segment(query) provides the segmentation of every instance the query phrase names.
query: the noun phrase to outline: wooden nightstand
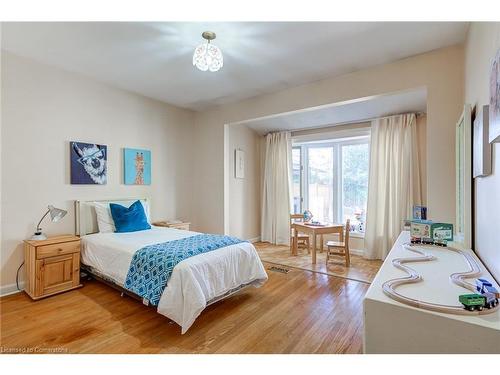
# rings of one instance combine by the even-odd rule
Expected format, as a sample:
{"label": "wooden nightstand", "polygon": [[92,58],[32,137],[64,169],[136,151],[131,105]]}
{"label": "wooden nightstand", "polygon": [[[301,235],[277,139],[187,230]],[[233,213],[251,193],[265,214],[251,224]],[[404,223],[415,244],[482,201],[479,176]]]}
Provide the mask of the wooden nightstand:
{"label": "wooden nightstand", "polygon": [[190,229],[190,222],[171,223],[166,221],[160,221],[156,222],[151,223],[155,226],[167,227],[176,229],[187,230],[189,231]]}
{"label": "wooden nightstand", "polygon": [[80,238],[72,235],[65,235],[63,236],[52,237],[45,240],[36,241],[30,240],[25,240],[25,256],[26,278],[25,290],[28,295],[35,300],[55,294],[77,288],[82,286],[80,283]]}

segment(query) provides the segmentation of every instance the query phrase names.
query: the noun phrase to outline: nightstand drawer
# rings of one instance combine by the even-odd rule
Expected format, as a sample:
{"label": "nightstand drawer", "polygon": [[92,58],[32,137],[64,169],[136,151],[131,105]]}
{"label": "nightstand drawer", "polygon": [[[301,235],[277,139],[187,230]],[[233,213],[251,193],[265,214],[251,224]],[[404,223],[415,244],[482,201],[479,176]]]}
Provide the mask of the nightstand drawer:
{"label": "nightstand drawer", "polygon": [[37,247],[36,255],[36,259],[41,259],[56,256],[68,254],[75,253],[80,251],[80,241],[76,241],[72,242],[68,242],[48,245],[46,245]]}

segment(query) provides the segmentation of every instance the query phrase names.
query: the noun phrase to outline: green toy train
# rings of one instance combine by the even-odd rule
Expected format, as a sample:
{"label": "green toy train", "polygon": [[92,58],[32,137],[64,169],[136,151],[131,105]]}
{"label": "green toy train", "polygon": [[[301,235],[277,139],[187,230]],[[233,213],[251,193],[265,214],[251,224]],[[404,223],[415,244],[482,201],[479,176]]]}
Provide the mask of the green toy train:
{"label": "green toy train", "polygon": [[499,300],[500,294],[497,289],[493,287],[492,283],[487,280],[482,278],[479,278],[475,280],[477,293],[460,295],[459,298],[459,302],[463,304],[464,308],[470,311],[478,310],[482,311],[484,307],[490,309],[495,307],[499,304]]}
{"label": "green toy train", "polygon": [[477,310],[482,311],[486,303],[486,298],[479,294],[474,294],[468,294],[460,295],[459,297],[459,301],[463,304],[465,309],[472,311]]}

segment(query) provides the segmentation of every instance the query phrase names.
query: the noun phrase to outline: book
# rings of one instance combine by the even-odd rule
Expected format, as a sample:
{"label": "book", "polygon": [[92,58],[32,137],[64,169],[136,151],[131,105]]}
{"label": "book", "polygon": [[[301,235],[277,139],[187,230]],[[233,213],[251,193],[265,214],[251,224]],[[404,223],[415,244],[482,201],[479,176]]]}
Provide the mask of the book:
{"label": "book", "polygon": [[414,206],[413,207],[413,219],[422,220],[426,220],[427,218],[427,208],[426,206],[416,205]]}

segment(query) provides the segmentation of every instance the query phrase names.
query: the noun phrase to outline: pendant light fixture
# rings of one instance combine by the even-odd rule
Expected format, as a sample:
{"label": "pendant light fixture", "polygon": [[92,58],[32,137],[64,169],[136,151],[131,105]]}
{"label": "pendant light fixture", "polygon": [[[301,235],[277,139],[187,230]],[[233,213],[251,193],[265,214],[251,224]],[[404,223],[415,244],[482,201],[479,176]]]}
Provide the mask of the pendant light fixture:
{"label": "pendant light fixture", "polygon": [[193,56],[193,65],[202,71],[208,71],[215,72],[222,68],[223,64],[223,58],[221,50],[215,45],[210,42],[216,38],[216,33],[209,31],[202,32],[202,36],[206,41],[195,49]]}

